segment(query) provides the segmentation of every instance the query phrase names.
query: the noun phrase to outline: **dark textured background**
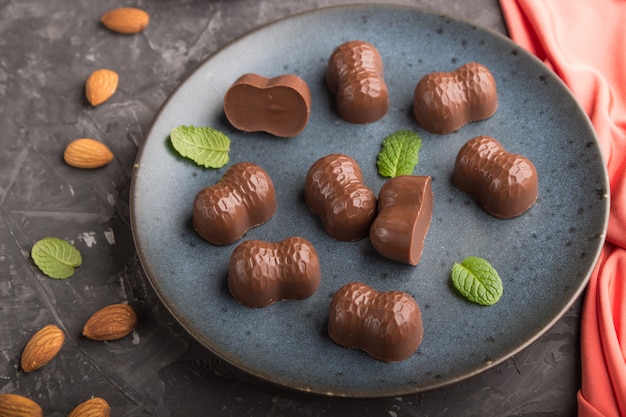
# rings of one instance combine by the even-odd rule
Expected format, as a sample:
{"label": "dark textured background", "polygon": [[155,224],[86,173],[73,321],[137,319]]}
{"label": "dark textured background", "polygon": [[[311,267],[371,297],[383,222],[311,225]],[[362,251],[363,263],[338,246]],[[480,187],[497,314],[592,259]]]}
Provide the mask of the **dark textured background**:
{"label": "dark textured background", "polygon": [[[135,154],[159,107],[179,82],[203,60],[235,38],[263,24],[294,13],[330,5],[351,3],[338,0],[242,0],[220,1],[198,0],[138,0],[128,3],[111,0],[0,0],[0,283],[0,393],[19,393],[40,402],[47,416],[63,416],[90,396],[101,396],[111,404],[113,416],[457,416],[575,416],[579,380],[579,300],[549,332],[518,355],[477,376],[434,391],[394,398],[353,400],[310,395],[268,385],[231,367],[203,348],[182,330],[157,298],[143,274],[134,249],[129,222],[129,192]],[[94,310],[115,302],[129,302],[138,310],[139,324],[131,336],[114,343],[93,342],[80,337],[81,327]],[[44,277],[28,257],[33,243],[49,235],[69,240],[82,252],[84,263],[71,279],[58,281]],[[62,351],[48,366],[27,375],[18,367],[22,348],[33,333],[47,323],[57,323],[67,334]],[[426,6],[506,34],[497,0],[394,1],[394,3]],[[106,142],[115,154],[114,162],[101,169],[87,172],[69,167],[61,159],[66,143],[80,137],[92,137]],[[152,20],[145,32],[132,36],[117,35],[100,26],[99,17],[111,8],[133,5],[148,10]],[[107,104],[93,109],[84,98],[84,80],[93,70],[104,66],[120,73],[119,90]]]}

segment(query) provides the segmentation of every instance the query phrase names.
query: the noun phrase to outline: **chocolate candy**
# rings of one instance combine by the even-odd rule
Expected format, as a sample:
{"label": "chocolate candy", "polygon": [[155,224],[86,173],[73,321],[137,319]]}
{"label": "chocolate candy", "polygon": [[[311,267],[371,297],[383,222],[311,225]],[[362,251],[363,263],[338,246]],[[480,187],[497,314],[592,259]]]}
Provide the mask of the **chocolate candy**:
{"label": "chocolate candy", "polygon": [[414,93],[413,111],[418,124],[430,133],[443,134],[453,132],[470,122],[485,119],[493,115],[498,107],[498,99],[495,79],[488,69],[479,63],[472,62],[466,64],[451,72],[434,72],[423,77],[416,86]]}
{"label": "chocolate candy", "polygon": [[461,190],[475,198],[485,211],[495,217],[506,219],[520,215],[529,209],[536,201],[538,194],[538,176],[535,166],[530,160],[523,156],[506,152],[497,140],[488,136],[479,136],[470,140],[462,146],[457,155],[452,181]]}
{"label": "chocolate candy", "polygon": [[378,214],[370,229],[370,241],[379,254],[390,259],[416,266],[420,260],[426,236],[431,222],[433,207],[433,193],[431,187],[431,177],[405,175],[395,177],[387,181],[380,190],[378,198]]}
{"label": "chocolate candy", "polygon": [[306,298],[314,294],[320,284],[321,276],[320,264],[316,250],[310,242],[300,237],[291,237],[275,243],[258,240],[250,240],[242,242],[232,253],[229,264],[228,282],[231,293],[236,300],[246,306],[253,308],[268,306],[280,300],[297,300]]}
{"label": "chocolate candy", "polygon": [[306,177],[304,191],[305,202],[312,212],[320,216],[325,230],[332,237],[341,241],[352,241],[364,238],[369,234],[369,229],[376,215],[376,198],[374,193],[364,184],[361,170],[357,162],[349,156],[342,154],[331,154],[317,160],[310,168]]}
{"label": "chocolate candy", "polygon": [[248,162],[241,162],[231,166],[217,183],[201,190],[196,196],[193,203],[192,218],[193,227],[199,235],[212,244],[224,245],[234,242],[240,238],[251,228],[264,223],[273,216],[277,208],[274,185],[268,174],[258,165]]}
{"label": "chocolate candy", "polygon": [[286,74],[272,78],[268,78],[255,74],[245,74],[236,80],[226,93],[224,99],[224,111],[230,123],[237,129],[248,132],[263,131],[281,137],[291,137],[300,133],[307,126],[311,104],[311,95],[307,83],[296,75]]}
{"label": "chocolate candy", "polygon": [[330,91],[335,97],[336,110],[340,118],[351,123],[360,124],[370,123],[378,120],[386,114],[389,108],[388,90],[384,78],[383,62],[378,50],[372,45],[366,42],[358,40],[354,40],[342,44],[334,50],[329,60],[326,75],[326,80]]}
{"label": "chocolate candy", "polygon": [[401,361],[411,356],[417,349],[421,343],[424,331],[420,309],[415,299],[408,294],[400,291],[379,292],[364,283],[356,282],[350,282],[337,291],[332,299],[328,315],[328,329],[329,335],[334,342],[344,347],[349,348],[361,349],[378,360],[389,362]]}

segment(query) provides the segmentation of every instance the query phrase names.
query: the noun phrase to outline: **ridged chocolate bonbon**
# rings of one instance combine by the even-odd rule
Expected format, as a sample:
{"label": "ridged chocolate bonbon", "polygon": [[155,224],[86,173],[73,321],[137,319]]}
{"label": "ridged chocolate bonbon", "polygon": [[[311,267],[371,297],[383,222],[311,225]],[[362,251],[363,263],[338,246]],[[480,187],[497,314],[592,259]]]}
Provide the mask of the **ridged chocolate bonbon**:
{"label": "ridged chocolate bonbon", "polygon": [[434,201],[431,185],[431,176],[420,176],[404,175],[392,178],[383,185],[378,195],[378,214],[370,229],[370,241],[379,254],[387,258],[415,266],[419,263],[431,221]]}
{"label": "ridged chocolate bonbon", "polygon": [[389,111],[389,93],[384,78],[383,60],[379,52],[371,43],[359,40],[354,40],[343,43],[334,50],[329,60],[326,75],[326,81],[330,92],[334,95],[336,111],[340,118],[350,123],[359,124],[371,123],[380,119]]}
{"label": "ridged chocolate bonbon", "polygon": [[258,240],[248,240],[241,243],[233,252],[229,261],[228,280],[230,292],[239,303],[252,308],[266,307],[280,300],[298,300],[306,298],[314,294],[319,286],[321,279],[321,271],[318,255],[312,244],[306,239],[299,237],[291,237],[278,242],[269,242]]}
{"label": "ridged chocolate bonbon", "polygon": [[347,348],[363,350],[374,358],[387,362],[395,362],[405,360],[416,352],[422,341],[424,332],[421,312],[416,300],[407,293],[399,291],[379,292],[362,282],[350,282],[339,289],[333,296],[328,315],[328,332],[332,340],[339,345]]}
{"label": "ridged chocolate bonbon", "polygon": [[331,154],[318,159],[310,168],[305,179],[304,194],[305,202],[313,213],[317,214],[321,219],[325,231],[332,237],[341,241],[352,241],[361,239],[368,236],[370,227],[376,215],[376,195],[364,184],[362,172],[357,162],[352,158],[343,154]]}
{"label": "ridged chocolate bonbon", "polygon": [[192,219],[193,227],[200,236],[212,244],[225,245],[237,241],[251,228],[267,222],[275,213],[277,206],[274,185],[266,171],[256,164],[249,162],[240,162],[231,166],[217,183],[207,187],[198,192],[193,202]]}
{"label": "ridged chocolate bonbon", "polygon": [[488,136],[478,136],[470,140],[462,146],[457,155],[452,179],[455,185],[461,190],[473,197],[485,211],[495,217],[506,219],[518,216],[527,211],[535,202],[538,196],[538,176],[534,164],[524,156],[507,152],[496,139]]}
{"label": "ridged chocolate bonbon", "polygon": [[242,131],[251,132],[263,131],[281,137],[293,137],[300,133],[307,125],[310,113],[311,103],[311,96],[309,88],[304,80],[293,74],[285,74],[271,78],[267,78],[257,74],[250,73],[243,75],[236,80],[227,91],[224,97],[224,111],[227,118],[234,127]]}
{"label": "ridged chocolate bonbon", "polygon": [[498,105],[498,99],[496,82],[490,71],[484,65],[474,62],[463,65],[452,72],[434,72],[426,75],[417,83],[414,93],[413,111],[418,124],[430,133],[443,134],[454,132],[470,122],[486,119],[494,114]]}

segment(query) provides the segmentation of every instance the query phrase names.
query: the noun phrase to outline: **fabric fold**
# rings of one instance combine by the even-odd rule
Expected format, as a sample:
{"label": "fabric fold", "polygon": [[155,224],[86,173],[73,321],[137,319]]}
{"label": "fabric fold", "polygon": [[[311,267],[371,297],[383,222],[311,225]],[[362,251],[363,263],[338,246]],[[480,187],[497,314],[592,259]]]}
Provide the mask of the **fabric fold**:
{"label": "fabric fold", "polygon": [[499,0],[511,38],[539,58],[564,81],[589,117],[596,131],[609,176],[611,203],[606,242],[586,290],[581,321],[581,347],[582,383],[578,395],[578,417],[626,417],[626,171],[626,0]]}

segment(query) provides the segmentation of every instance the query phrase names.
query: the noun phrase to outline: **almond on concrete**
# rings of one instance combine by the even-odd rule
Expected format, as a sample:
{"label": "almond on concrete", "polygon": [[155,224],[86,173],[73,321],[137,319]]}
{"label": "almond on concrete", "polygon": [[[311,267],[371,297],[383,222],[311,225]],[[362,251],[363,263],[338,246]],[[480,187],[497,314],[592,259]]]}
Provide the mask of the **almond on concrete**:
{"label": "almond on concrete", "polygon": [[149,14],[143,10],[131,7],[123,7],[110,10],[100,17],[101,22],[104,26],[113,31],[124,34],[135,34],[141,32],[148,26],[150,18]]}
{"label": "almond on concrete", "polygon": [[99,397],[94,397],[88,400],[87,400],[80,404],[70,412],[67,417],[110,417],[110,407],[106,400]]}
{"label": "almond on concrete", "polygon": [[108,69],[98,69],[91,73],[88,77],[85,84],[85,93],[89,103],[93,106],[98,106],[111,98],[116,91],[119,81],[119,76],[115,71]]}
{"label": "almond on concrete", "polygon": [[66,163],[74,167],[88,169],[101,167],[107,164],[112,160],[114,156],[110,149],[104,144],[94,139],[86,138],[81,138],[73,141],[66,146],[63,156]]}
{"label": "almond on concrete", "polygon": [[55,325],[49,324],[42,328],[33,335],[24,347],[21,357],[21,367],[26,372],[31,372],[40,368],[49,363],[58,353],[61,349],[64,342],[65,336],[63,331]]}
{"label": "almond on concrete", "polygon": [[0,394],[0,417],[43,417],[44,415],[42,408],[34,401],[22,395],[5,393],[6,394]]}
{"label": "almond on concrete", "polygon": [[133,308],[126,304],[113,304],[96,311],[87,321],[84,326],[82,332],[83,336],[93,340],[99,340],[106,341],[115,340],[123,338],[132,332],[137,322],[137,317]]}

